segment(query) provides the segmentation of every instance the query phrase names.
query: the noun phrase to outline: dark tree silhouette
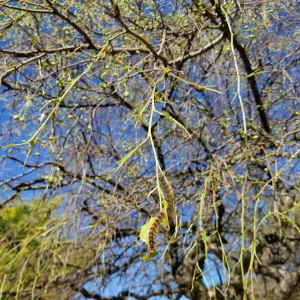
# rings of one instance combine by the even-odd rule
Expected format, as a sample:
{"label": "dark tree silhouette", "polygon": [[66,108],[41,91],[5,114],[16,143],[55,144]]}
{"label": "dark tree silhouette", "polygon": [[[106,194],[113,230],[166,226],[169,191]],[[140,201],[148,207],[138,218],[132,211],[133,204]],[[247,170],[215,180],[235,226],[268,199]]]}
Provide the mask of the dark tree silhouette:
{"label": "dark tree silhouette", "polygon": [[[299,1],[224,1],[220,0],[192,1],[132,1],[25,0],[0,2],[0,91],[1,95],[0,168],[0,294],[3,299],[230,299],[299,299],[300,268],[299,233],[300,178],[299,23]],[[152,217],[159,216],[150,233],[151,248],[138,239],[140,228]],[[162,220],[166,214],[168,222]]]}

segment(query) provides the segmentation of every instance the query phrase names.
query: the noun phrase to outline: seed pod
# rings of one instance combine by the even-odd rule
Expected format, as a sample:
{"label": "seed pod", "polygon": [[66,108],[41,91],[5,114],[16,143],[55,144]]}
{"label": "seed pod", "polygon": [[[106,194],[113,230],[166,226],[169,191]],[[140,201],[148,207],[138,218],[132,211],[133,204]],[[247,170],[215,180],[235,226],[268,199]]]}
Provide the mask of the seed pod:
{"label": "seed pod", "polygon": [[148,250],[150,253],[154,253],[157,252],[156,249],[156,238],[159,231],[159,229],[165,214],[164,211],[161,211],[156,218],[153,223],[150,229],[149,234],[149,245]]}

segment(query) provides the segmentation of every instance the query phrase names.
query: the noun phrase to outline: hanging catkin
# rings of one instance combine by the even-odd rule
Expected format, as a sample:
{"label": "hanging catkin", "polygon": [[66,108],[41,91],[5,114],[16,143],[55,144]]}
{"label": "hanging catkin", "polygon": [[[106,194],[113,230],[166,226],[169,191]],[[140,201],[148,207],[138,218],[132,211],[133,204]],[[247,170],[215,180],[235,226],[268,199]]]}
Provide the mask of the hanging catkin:
{"label": "hanging catkin", "polygon": [[168,204],[167,211],[167,215],[170,228],[170,232],[172,235],[175,231],[176,225],[176,213],[175,196],[173,192],[172,188],[167,179],[165,175],[161,173],[159,176],[160,184],[164,199],[166,200]]}
{"label": "hanging catkin", "polygon": [[148,250],[150,253],[154,253],[157,252],[156,247],[156,238],[159,231],[159,229],[165,214],[164,211],[161,211],[156,218],[153,223],[150,229],[149,234],[149,245]]}

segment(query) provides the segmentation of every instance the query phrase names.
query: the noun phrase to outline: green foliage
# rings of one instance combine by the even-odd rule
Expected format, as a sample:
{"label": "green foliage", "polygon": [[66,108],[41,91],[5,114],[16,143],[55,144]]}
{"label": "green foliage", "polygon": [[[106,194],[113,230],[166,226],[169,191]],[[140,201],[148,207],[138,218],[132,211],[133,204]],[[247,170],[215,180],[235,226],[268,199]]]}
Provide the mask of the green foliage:
{"label": "green foliage", "polygon": [[50,283],[58,273],[54,266],[49,265],[52,258],[55,243],[57,242],[55,232],[60,224],[60,219],[55,217],[55,211],[63,200],[63,197],[56,197],[50,202],[46,203],[41,199],[35,199],[28,203],[17,201],[13,205],[5,207],[0,210],[0,235],[1,243],[0,250],[1,254],[0,259],[0,271],[1,293],[5,299],[11,299],[12,295],[18,294],[22,295],[21,289],[27,290],[31,288],[34,289],[35,284],[41,285],[46,272],[53,273],[47,279]]}

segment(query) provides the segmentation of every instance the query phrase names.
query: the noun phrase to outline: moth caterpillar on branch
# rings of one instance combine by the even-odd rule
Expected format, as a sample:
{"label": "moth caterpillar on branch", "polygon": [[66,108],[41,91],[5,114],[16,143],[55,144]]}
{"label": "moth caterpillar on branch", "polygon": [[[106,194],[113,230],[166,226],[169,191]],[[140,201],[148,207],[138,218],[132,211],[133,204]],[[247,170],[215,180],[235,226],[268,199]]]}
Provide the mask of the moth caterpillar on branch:
{"label": "moth caterpillar on branch", "polygon": [[159,176],[160,184],[164,199],[166,200],[168,204],[167,211],[167,215],[169,223],[170,228],[170,232],[172,235],[175,231],[176,225],[176,213],[175,196],[173,192],[172,188],[167,179],[165,175],[161,173]]}
{"label": "moth caterpillar on branch", "polygon": [[165,214],[164,211],[160,211],[160,212],[153,223],[150,229],[149,234],[149,245],[148,250],[150,253],[154,253],[157,252],[156,249],[156,238],[159,231],[160,226],[163,220]]}

